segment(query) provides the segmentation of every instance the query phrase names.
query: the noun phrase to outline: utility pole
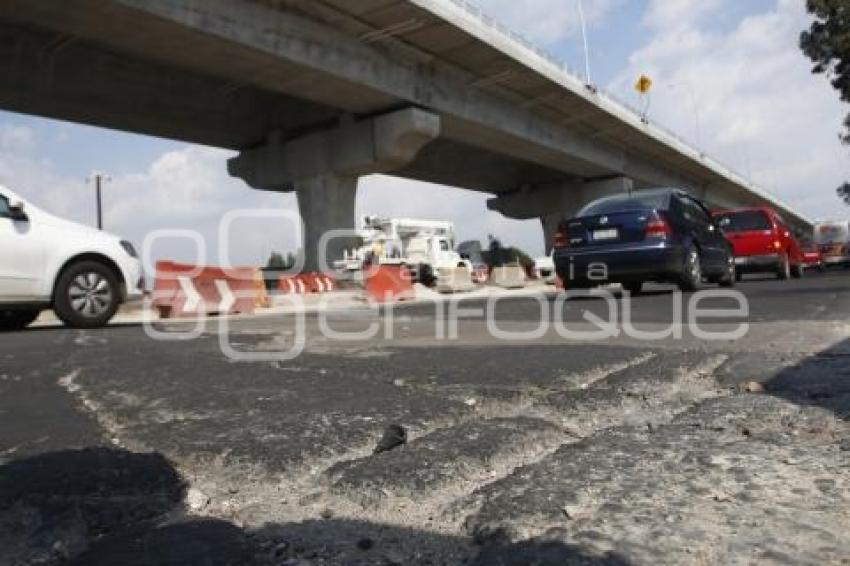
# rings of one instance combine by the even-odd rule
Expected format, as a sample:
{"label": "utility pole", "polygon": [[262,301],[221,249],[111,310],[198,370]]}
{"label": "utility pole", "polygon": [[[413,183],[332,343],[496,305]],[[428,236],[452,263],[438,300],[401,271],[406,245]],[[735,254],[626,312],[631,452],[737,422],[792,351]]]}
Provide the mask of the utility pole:
{"label": "utility pole", "polygon": [[101,172],[93,172],[90,177],[87,178],[87,183],[91,183],[93,181],[95,185],[96,195],[96,203],[97,225],[98,230],[103,231],[102,196],[102,183],[111,181],[111,177]]}
{"label": "utility pole", "polygon": [[592,85],[591,81],[590,62],[586,22],[582,0],[577,0],[578,10],[581,26],[583,40],[585,61],[585,81],[588,86]]}

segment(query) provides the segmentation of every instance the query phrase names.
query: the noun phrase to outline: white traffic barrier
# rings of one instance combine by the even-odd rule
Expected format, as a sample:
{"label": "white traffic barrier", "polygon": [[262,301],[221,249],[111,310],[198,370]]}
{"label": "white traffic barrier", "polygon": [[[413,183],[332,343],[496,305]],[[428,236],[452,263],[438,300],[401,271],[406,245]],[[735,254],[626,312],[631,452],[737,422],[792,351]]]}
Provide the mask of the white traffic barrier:
{"label": "white traffic barrier", "polygon": [[522,266],[516,265],[497,267],[493,269],[491,276],[491,282],[495,285],[507,289],[512,289],[525,288],[527,281],[526,273]]}
{"label": "white traffic barrier", "polygon": [[467,292],[472,291],[475,287],[472,276],[472,272],[467,267],[459,267],[457,268],[442,268],[437,270],[437,277],[436,290],[441,293],[446,293]]}

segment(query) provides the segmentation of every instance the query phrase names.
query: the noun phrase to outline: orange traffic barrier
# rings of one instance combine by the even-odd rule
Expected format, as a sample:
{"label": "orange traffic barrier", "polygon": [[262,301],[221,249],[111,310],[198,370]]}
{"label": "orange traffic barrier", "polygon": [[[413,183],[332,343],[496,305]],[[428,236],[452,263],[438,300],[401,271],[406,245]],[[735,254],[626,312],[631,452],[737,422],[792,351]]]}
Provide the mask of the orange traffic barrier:
{"label": "orange traffic barrier", "polygon": [[408,269],[400,266],[379,266],[370,270],[366,283],[366,291],[371,298],[379,302],[385,302],[406,300],[414,298],[414,290],[412,280]]}
{"label": "orange traffic barrier", "polygon": [[256,306],[267,302],[267,295],[259,290],[258,281],[262,282],[262,276],[257,268],[234,268],[224,269],[217,267],[188,265],[167,261],[161,261],[156,263],[156,274],[153,297],[153,305],[159,312],[161,318],[174,318],[213,314],[253,313]]}
{"label": "orange traffic barrier", "polygon": [[306,286],[300,276],[294,275],[296,276],[283,276],[279,278],[278,285],[278,290],[283,294],[305,294],[307,290]]}
{"label": "orange traffic barrier", "polygon": [[333,291],[336,286],[334,279],[330,276],[319,273],[308,273],[297,275],[286,275],[279,278],[278,287],[279,291],[284,294],[296,294],[323,293]]}

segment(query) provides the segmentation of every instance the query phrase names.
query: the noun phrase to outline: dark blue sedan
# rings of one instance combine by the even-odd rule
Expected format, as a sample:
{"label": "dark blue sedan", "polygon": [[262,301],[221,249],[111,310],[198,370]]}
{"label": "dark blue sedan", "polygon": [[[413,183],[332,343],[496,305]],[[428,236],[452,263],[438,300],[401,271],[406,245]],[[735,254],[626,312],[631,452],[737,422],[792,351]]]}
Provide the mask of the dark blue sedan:
{"label": "dark blue sedan", "polygon": [[554,259],[557,272],[568,290],[618,283],[631,293],[639,293],[646,282],[674,283],[685,291],[697,290],[705,280],[728,288],[735,285],[735,267],[733,251],[705,204],[679,189],[652,189],[602,198],[587,205],[576,217],[562,222],[555,237]]}

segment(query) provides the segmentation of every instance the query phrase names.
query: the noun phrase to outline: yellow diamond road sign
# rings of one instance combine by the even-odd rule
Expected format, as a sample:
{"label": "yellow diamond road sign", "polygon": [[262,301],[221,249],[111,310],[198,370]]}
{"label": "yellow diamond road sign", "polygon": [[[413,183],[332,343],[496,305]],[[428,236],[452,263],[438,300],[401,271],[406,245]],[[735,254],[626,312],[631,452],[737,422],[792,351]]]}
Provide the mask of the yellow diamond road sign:
{"label": "yellow diamond road sign", "polygon": [[648,93],[651,90],[653,82],[649,77],[645,75],[641,75],[635,85],[635,88],[639,93],[644,94]]}

